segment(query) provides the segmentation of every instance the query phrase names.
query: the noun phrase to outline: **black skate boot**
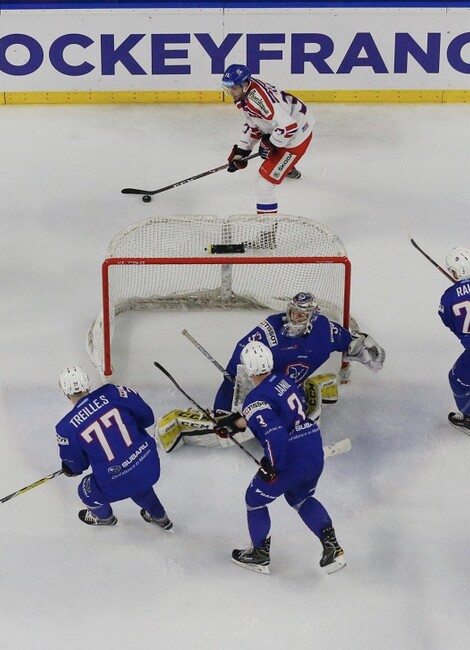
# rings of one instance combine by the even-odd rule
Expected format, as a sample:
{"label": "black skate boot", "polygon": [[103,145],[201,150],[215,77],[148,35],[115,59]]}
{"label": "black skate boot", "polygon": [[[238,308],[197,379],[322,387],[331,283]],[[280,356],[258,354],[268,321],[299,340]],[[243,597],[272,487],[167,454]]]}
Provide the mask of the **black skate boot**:
{"label": "black skate boot", "polygon": [[269,573],[270,555],[270,544],[271,540],[269,536],[263,542],[262,546],[258,547],[251,546],[245,549],[235,549],[232,553],[232,561],[239,565],[247,568],[248,569],[262,573]]}
{"label": "black skate boot", "polygon": [[161,528],[166,531],[172,532],[174,534],[173,528],[173,524],[166,514],[161,518],[156,518],[151,515],[145,509],[141,509],[140,513],[143,519],[147,522],[155,525]]}
{"label": "black skate boot", "polygon": [[287,178],[294,179],[300,179],[301,177],[301,172],[295,167],[293,167],[291,171],[287,174]]}
{"label": "black skate boot", "polygon": [[470,436],[470,415],[466,415],[460,412],[451,412],[448,416],[449,423],[456,428],[460,430]]}
{"label": "black skate boot", "polygon": [[93,512],[88,509],[83,510],[79,511],[78,516],[81,521],[88,525],[99,526],[115,526],[118,520],[113,514],[109,518],[103,519],[98,518]]}
{"label": "black skate boot", "polygon": [[320,563],[321,568],[328,574],[335,572],[344,567],[346,563],[343,550],[338,544],[335,533],[334,528],[332,526],[322,529],[320,540],[323,546],[323,554]]}

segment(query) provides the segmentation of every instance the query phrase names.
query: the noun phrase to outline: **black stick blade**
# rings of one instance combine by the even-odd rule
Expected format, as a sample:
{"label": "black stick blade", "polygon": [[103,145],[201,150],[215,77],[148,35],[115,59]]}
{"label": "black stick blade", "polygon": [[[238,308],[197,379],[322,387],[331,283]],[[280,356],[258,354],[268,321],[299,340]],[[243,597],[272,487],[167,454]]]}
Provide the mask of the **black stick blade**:
{"label": "black stick blade", "polygon": [[150,191],[133,188],[125,188],[121,190],[121,193],[126,194],[132,194],[137,195],[150,194],[150,195],[154,193],[153,191]]}

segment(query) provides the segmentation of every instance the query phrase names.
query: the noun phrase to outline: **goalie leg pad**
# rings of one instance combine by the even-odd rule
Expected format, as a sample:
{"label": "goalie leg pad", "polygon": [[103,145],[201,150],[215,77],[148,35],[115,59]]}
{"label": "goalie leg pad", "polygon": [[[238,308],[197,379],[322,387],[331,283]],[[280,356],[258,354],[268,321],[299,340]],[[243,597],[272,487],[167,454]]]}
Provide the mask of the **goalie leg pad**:
{"label": "goalie leg pad", "polygon": [[[230,439],[222,439],[213,432],[214,422],[211,420],[202,412],[190,409],[184,410],[173,410],[158,420],[155,429],[158,446],[168,453],[185,444],[210,447],[232,447],[235,443]],[[236,433],[236,438],[240,443],[253,438],[253,434],[248,429],[244,432]]]}
{"label": "goalie leg pad", "polygon": [[156,427],[157,439],[159,446],[169,453],[186,442],[189,442],[188,438],[192,436],[203,436],[212,435],[216,436],[212,434],[213,422],[207,418],[204,414],[198,411],[188,409],[186,410],[173,410],[158,420]]}
{"label": "goalie leg pad", "polygon": [[338,399],[338,385],[336,375],[332,373],[324,373],[326,374],[315,375],[310,377],[305,381],[303,386],[307,399],[308,406],[307,415],[314,420],[321,412],[321,405],[324,403],[335,403]]}
{"label": "goalie leg pad", "polygon": [[184,442],[182,438],[182,430],[177,418],[179,411],[173,410],[158,420],[155,426],[155,436],[158,446],[168,453],[172,451],[183,444]]}

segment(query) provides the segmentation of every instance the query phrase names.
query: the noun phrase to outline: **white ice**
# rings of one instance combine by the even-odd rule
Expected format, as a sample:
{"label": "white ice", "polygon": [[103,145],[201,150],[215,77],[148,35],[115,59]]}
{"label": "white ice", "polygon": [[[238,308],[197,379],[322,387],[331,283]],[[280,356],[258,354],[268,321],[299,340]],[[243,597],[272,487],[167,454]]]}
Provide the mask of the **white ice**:
{"label": "white ice", "polygon": [[[441,325],[436,308],[448,281],[410,245],[404,219],[417,242],[442,265],[447,250],[457,245],[470,246],[468,158],[470,149],[470,116],[466,105],[311,105],[317,120],[313,145],[301,164],[302,180],[285,182],[279,191],[280,212],[314,218],[332,228],[346,244],[353,268],[352,312],[387,351],[386,365],[378,376],[357,365],[350,385],[340,387],[340,402],[323,410],[322,426],[325,443],[349,436],[353,451],[328,461],[316,494],[332,514],[339,539],[347,554],[348,568],[329,577],[319,570],[320,544],[282,499],[272,505],[272,574],[259,576],[230,562],[231,549],[248,544],[243,492],[254,472],[254,463],[239,450],[185,447],[162,458],[162,477],[156,489],[174,522],[174,537],[144,524],[132,502],[116,503],[117,528],[93,530],[78,521],[77,479],[57,478],[0,506],[0,648],[7,650],[90,650],[141,649],[248,650],[266,648],[365,650],[466,650],[470,631],[470,521],[469,516],[470,438],[447,425],[447,413],[455,408],[446,375],[462,348],[455,337]],[[241,117],[231,105],[136,105],[132,106],[6,106],[0,107],[1,151],[1,380],[0,493],[2,497],[60,468],[53,428],[69,407],[56,383],[60,369],[71,363],[81,364],[99,381],[85,351],[85,334],[100,308],[100,268],[107,245],[120,229],[147,216],[253,213],[256,164],[235,175],[222,172],[159,195],[150,205],[120,193],[124,186],[160,187],[222,164],[238,135]],[[151,362],[159,359],[203,405],[210,405],[221,375],[180,333],[184,326],[224,364],[237,338],[261,318],[257,312],[231,314],[128,314],[117,318],[114,364],[120,381],[138,389],[159,415],[187,403]]]}

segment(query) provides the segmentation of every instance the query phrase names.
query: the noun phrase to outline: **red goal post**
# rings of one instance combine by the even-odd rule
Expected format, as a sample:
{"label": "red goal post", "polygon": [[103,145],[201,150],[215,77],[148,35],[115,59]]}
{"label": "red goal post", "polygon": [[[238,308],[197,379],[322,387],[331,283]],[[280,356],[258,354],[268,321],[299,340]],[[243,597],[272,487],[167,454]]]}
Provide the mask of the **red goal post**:
{"label": "red goal post", "polygon": [[244,308],[283,311],[288,300],[299,291],[311,291],[318,299],[323,313],[348,328],[350,317],[351,266],[342,242],[327,227],[312,220],[282,215],[242,216],[223,217],[157,217],[134,224],[117,235],[111,243],[102,266],[102,313],[92,325],[88,334],[88,351],[93,362],[103,376],[108,377],[112,374],[111,344],[116,314],[131,309],[237,309]]}

